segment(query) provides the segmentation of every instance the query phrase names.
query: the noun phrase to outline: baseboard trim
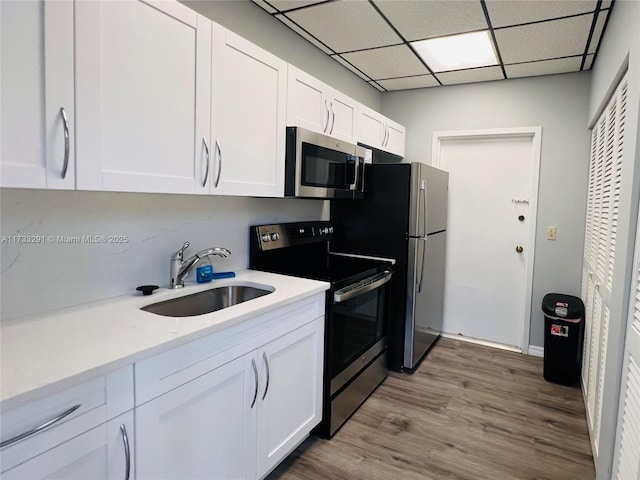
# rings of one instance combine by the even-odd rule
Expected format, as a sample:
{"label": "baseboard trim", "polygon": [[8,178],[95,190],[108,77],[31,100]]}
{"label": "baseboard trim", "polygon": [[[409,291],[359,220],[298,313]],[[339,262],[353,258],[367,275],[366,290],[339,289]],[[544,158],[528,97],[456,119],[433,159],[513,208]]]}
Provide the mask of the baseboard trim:
{"label": "baseboard trim", "polygon": [[522,350],[519,348],[511,346],[479,339],[454,334],[442,333],[441,335],[442,337],[461,341],[480,345],[495,348],[509,351],[518,353],[522,353]]}
{"label": "baseboard trim", "polygon": [[528,355],[539,357],[544,357],[544,347],[542,347],[530,345],[528,348]]}

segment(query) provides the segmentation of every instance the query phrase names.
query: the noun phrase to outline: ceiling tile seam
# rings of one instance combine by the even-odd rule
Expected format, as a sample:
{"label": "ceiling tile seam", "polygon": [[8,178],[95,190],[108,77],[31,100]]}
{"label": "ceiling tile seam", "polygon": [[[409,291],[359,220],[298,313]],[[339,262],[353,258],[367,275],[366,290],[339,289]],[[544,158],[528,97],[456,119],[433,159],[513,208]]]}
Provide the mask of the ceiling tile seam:
{"label": "ceiling tile seam", "polygon": [[531,60],[519,62],[506,63],[505,66],[522,65],[520,64],[536,63],[555,60],[558,60],[574,58],[582,58],[583,54],[578,54],[576,55],[571,55],[555,57],[544,58],[542,59]]}
{"label": "ceiling tile seam", "polygon": [[[499,30],[518,27],[533,25],[561,20],[570,19],[588,15],[592,15],[600,11],[607,10],[605,9],[600,9],[596,8],[596,9],[592,11],[569,15],[557,17],[550,18],[528,22],[507,25],[498,27],[494,27],[494,30]],[[601,5],[601,0],[599,0],[597,5]]]}
{"label": "ceiling tile seam", "polygon": [[[494,65],[490,65],[484,66],[459,69],[437,72],[440,74],[445,73],[466,72],[479,70],[493,68],[501,66],[495,63]],[[377,78],[373,80],[375,81],[395,80],[398,79],[413,78],[431,76],[433,76],[429,74],[420,74],[416,75],[408,75],[404,76],[381,78]],[[527,61],[522,63],[528,63]],[[578,58],[580,55],[577,55]]]}
{"label": "ceiling tile seam", "polygon": [[486,5],[485,0],[480,0],[480,1],[485,17],[489,30],[491,36],[493,41],[497,57],[503,74],[503,78],[506,79],[508,78],[504,65],[500,51],[492,24],[490,18],[488,10]]}
{"label": "ceiling tile seam", "polygon": [[597,0],[596,11],[594,12],[591,25],[587,39],[581,64],[580,67],[581,72],[584,68],[589,49],[589,46],[594,33],[599,15],[599,8],[602,4],[602,0]]}
{"label": "ceiling tile seam", "polygon": [[593,58],[591,64],[591,69],[596,59],[604,36],[604,31],[605,33],[608,23],[608,22],[611,16],[611,11],[615,2],[615,0],[613,0],[610,6],[607,10],[605,22],[603,26],[602,32],[599,39],[598,44],[595,51],[592,55],[593,55]]}
{"label": "ceiling tile seam", "polygon": [[381,90],[382,88],[383,93],[386,92],[390,91],[388,90],[383,86],[381,85],[377,82],[378,81],[372,80],[368,82],[368,83],[377,85]]}
{"label": "ceiling tile seam", "polygon": [[440,86],[444,85],[437,77],[433,71],[429,66],[415,50],[411,44],[404,37],[393,24],[383,13],[376,4],[372,0],[368,0],[370,4],[378,13],[381,17],[398,36],[417,58],[433,76]]}
{"label": "ceiling tile seam", "polygon": [[[312,38],[322,45],[328,50],[334,53],[327,53],[323,51],[325,54],[330,56],[338,53],[327,45],[321,40],[307,30],[285,14],[280,14],[280,13],[276,15],[281,15],[295,25],[301,30],[305,32],[308,36]],[[292,31],[298,35],[302,36],[287,24],[281,21],[282,24],[286,26]],[[310,43],[312,43],[308,39],[304,38]],[[314,45],[315,48],[319,48],[318,47]]]}
{"label": "ceiling tile seam", "polygon": [[398,42],[400,43],[396,43],[379,46],[352,50],[345,51],[335,52],[340,55],[370,51],[382,49],[391,47],[402,46],[403,46],[407,43],[403,42]]}
{"label": "ceiling tile seam", "polygon": [[[288,13],[298,11],[315,7],[321,5],[334,2],[336,0],[326,0],[324,1],[319,1],[316,3],[305,5],[300,6],[288,9],[282,10],[277,9],[277,8],[270,4],[272,7],[279,11],[279,13]],[[263,0],[267,1],[268,4],[268,0]]]}
{"label": "ceiling tile seam", "polygon": [[366,73],[357,67],[351,62],[340,55],[340,54],[336,53],[329,56],[333,59],[332,60],[337,62],[336,58],[332,58],[336,56],[341,58],[340,59],[362,74],[361,78],[367,82],[374,81],[374,79]]}

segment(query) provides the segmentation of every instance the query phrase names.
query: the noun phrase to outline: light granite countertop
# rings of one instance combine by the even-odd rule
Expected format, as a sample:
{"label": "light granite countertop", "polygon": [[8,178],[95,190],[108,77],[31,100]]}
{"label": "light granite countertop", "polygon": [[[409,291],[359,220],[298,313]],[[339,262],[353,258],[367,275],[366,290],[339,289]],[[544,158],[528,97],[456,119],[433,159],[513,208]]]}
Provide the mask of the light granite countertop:
{"label": "light granite countertop", "polygon": [[[161,288],[148,297],[137,293],[31,316],[4,321],[0,327],[0,408],[6,409],[55,392],[67,387],[107,373],[158,353],[236,324],[328,289],[329,283],[245,269],[231,279],[218,280],[204,284],[190,284],[179,290]],[[217,287],[232,285],[269,286],[276,289],[270,294],[208,314],[190,317],[164,317],[140,310],[143,306]]]}

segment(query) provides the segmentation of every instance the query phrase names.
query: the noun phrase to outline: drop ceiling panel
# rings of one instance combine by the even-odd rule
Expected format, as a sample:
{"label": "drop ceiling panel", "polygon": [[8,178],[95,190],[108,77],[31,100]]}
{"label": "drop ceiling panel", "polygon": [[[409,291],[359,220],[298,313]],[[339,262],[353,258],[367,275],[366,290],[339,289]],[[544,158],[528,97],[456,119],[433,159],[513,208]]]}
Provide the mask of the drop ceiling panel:
{"label": "drop ceiling panel", "polygon": [[317,47],[325,53],[330,55],[334,53],[333,51],[317,39],[311,35],[310,35],[288,18],[281,14],[275,15],[275,17],[294,31]]}
{"label": "drop ceiling panel", "polygon": [[588,70],[592,68],[595,55],[591,54],[589,55],[587,55],[584,67],[584,70]]}
{"label": "drop ceiling panel", "polygon": [[[445,85],[503,79],[501,68],[497,67],[464,70],[431,75],[423,60],[419,59],[407,42],[488,29],[483,6],[494,30],[496,46],[508,76],[513,77],[544,75],[580,70],[583,56],[588,52],[582,70],[589,70],[596,58],[597,49],[605,29],[607,17],[616,4],[610,0],[564,0],[403,0],[252,0],[257,5],[368,83],[381,91],[437,86],[439,78]],[[596,7],[599,11],[595,25],[593,21]],[[593,24],[594,30],[590,40],[589,34]]]}
{"label": "drop ceiling panel", "polygon": [[584,54],[592,19],[592,15],[581,16],[522,26],[500,29],[495,31],[496,40],[504,63],[506,64],[561,57]]}
{"label": "drop ceiling panel", "polygon": [[386,78],[391,78],[415,75],[428,74],[429,72],[408,47],[404,45],[395,46],[363,51],[343,54],[342,57],[375,80]]}
{"label": "drop ceiling panel", "polygon": [[280,11],[285,11],[289,10],[321,3],[326,0],[267,0],[270,5],[271,5]]}
{"label": "drop ceiling panel", "polygon": [[286,15],[337,52],[344,52],[401,43],[401,40],[372,6],[368,2],[360,1],[342,1],[319,4],[303,9],[290,12]]}
{"label": "drop ceiling panel", "polygon": [[599,13],[595,28],[590,42],[589,47],[588,53],[595,53],[599,44],[600,38],[603,32],[607,17],[609,11],[601,11]]}
{"label": "drop ceiling panel", "polygon": [[367,81],[371,80],[371,78],[363,72],[349,63],[349,62],[342,58],[338,55],[333,55],[332,58],[354,73],[362,78]]}
{"label": "drop ceiling panel", "polygon": [[387,90],[399,90],[421,88],[439,86],[439,84],[433,75],[423,75],[419,76],[416,76],[376,81]]}
{"label": "drop ceiling panel", "polygon": [[402,1],[376,0],[375,4],[406,40],[411,41],[458,33],[487,29],[488,27],[480,2],[476,0],[440,1],[426,1],[422,0]]}
{"label": "drop ceiling panel", "polygon": [[570,58],[558,59],[512,65],[506,65],[505,68],[508,78],[524,77],[536,75],[543,75],[573,72],[579,71],[582,60],[582,56]]}
{"label": "drop ceiling panel", "polygon": [[438,79],[442,82],[443,85],[450,85],[468,83],[480,82],[505,79],[502,72],[501,67],[496,66],[492,67],[489,67],[465,70],[439,73],[437,75]]}
{"label": "drop ceiling panel", "polygon": [[487,9],[493,26],[495,28],[557,18],[589,12],[593,12],[596,8],[597,3],[596,0],[553,0],[549,1],[529,0],[491,0],[486,2]]}

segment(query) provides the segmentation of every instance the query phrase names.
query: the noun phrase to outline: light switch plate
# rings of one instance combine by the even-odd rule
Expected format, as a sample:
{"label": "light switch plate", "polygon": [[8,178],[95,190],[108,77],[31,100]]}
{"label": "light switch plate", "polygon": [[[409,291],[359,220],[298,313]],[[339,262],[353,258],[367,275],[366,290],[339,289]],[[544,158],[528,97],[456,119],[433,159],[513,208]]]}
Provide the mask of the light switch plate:
{"label": "light switch plate", "polygon": [[546,239],[549,240],[556,240],[557,232],[557,227],[555,226],[548,226],[546,232]]}

